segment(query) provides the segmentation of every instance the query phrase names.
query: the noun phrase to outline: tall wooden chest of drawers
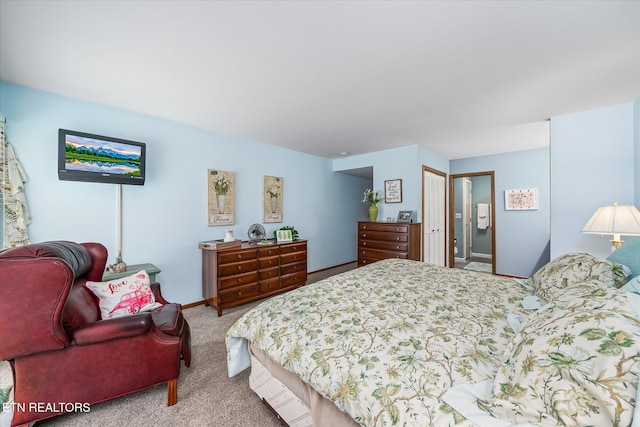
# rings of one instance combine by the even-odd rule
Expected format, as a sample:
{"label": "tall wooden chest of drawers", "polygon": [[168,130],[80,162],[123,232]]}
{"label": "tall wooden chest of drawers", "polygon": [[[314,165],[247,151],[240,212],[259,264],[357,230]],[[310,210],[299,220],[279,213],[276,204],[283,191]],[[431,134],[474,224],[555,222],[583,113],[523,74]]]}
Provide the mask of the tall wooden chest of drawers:
{"label": "tall wooden chest of drawers", "polygon": [[202,248],[202,291],[205,304],[217,308],[218,316],[222,316],[222,310],[296,288],[305,284],[307,279],[307,240],[299,240],[289,243],[262,245],[245,242],[238,248],[214,250]]}
{"label": "tall wooden chest of drawers", "polygon": [[399,223],[365,222],[358,222],[358,267],[363,266],[379,260],[390,258],[400,258],[405,259],[420,260],[421,223]]}

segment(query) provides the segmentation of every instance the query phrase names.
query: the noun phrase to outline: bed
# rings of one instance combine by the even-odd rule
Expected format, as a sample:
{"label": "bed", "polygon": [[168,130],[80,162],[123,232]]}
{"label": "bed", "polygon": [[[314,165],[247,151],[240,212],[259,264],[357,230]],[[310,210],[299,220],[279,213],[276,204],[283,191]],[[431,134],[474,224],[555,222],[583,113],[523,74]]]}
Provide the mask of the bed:
{"label": "bed", "polygon": [[582,254],[569,254],[551,262],[527,281],[478,272],[446,268],[409,260],[385,260],[341,274],[267,300],[245,314],[228,331],[226,337],[229,376],[233,376],[251,366],[250,386],[289,426],[328,425],[400,426],[549,425],[584,425],[630,425],[634,411],[640,361],[640,333],[637,295],[618,288],[632,275],[626,266]]}

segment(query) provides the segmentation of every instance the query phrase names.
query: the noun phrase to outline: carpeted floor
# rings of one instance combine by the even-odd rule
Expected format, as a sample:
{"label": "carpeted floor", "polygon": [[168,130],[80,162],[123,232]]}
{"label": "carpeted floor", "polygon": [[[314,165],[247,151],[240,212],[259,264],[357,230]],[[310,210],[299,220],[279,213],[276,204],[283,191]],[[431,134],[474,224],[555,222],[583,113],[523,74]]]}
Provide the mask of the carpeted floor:
{"label": "carpeted floor", "polygon": [[476,262],[471,262],[465,266],[464,268],[465,270],[480,271],[478,272],[492,273],[492,264],[488,263]]}
{"label": "carpeted floor", "polygon": [[[220,318],[215,309],[201,305],[183,311],[184,315],[190,325],[192,334],[192,363],[189,369],[182,362],[178,386],[178,403],[170,407],[166,406],[167,396],[167,385],[161,385],[92,406],[88,413],[69,413],[37,423],[38,427],[98,426],[102,427],[119,426],[176,426],[273,427],[280,426],[279,422],[251,390],[248,383],[249,369],[230,379],[227,374],[226,350],[224,336],[229,327],[244,313],[260,301],[225,310]],[[310,275],[308,284],[333,274],[355,268],[355,264],[348,264],[338,268]],[[0,362],[0,385],[11,383],[11,374],[8,362]]]}

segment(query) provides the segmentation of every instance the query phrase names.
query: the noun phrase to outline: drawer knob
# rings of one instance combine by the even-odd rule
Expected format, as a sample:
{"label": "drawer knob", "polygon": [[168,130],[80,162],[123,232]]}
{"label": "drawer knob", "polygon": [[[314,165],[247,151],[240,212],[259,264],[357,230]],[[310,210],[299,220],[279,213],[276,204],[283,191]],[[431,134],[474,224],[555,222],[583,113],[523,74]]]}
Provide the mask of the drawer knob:
{"label": "drawer knob", "polygon": [[398,235],[397,240],[400,240],[400,237]]}
{"label": "drawer knob", "polygon": [[367,242],[363,242],[363,246],[366,246],[367,244]]}
{"label": "drawer knob", "polygon": [[240,277],[239,279],[238,277],[237,282],[240,283],[242,279]]}
{"label": "drawer knob", "polygon": [[243,258],[242,257],[242,254],[238,254],[237,257],[239,259]]}
{"label": "drawer knob", "polygon": [[271,265],[272,265],[272,261],[268,261],[268,264]]}
{"label": "drawer knob", "polygon": [[397,249],[400,249],[400,246],[397,246]]}
{"label": "drawer knob", "polygon": [[241,266],[237,266],[237,269],[240,270],[243,268]]}
{"label": "drawer knob", "polygon": [[242,293],[240,290],[238,293],[238,296],[241,296],[242,294]]}
{"label": "drawer knob", "polygon": [[362,237],[365,237],[366,239],[367,235],[366,233],[362,235],[364,236]]}

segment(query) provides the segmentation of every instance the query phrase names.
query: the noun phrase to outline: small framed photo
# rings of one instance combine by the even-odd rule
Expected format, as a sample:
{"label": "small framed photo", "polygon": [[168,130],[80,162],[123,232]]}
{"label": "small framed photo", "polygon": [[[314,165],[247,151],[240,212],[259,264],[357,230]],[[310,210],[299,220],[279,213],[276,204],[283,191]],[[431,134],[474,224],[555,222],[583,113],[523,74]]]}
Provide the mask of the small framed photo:
{"label": "small framed photo", "polygon": [[277,230],[276,233],[276,238],[278,243],[287,242],[291,242],[293,241],[292,236],[292,231],[290,230]]}
{"label": "small framed photo", "polygon": [[402,203],[402,179],[395,179],[393,180],[385,180],[385,203]]}
{"label": "small framed photo", "polygon": [[412,219],[412,211],[399,211],[397,219],[397,222],[409,223]]}

